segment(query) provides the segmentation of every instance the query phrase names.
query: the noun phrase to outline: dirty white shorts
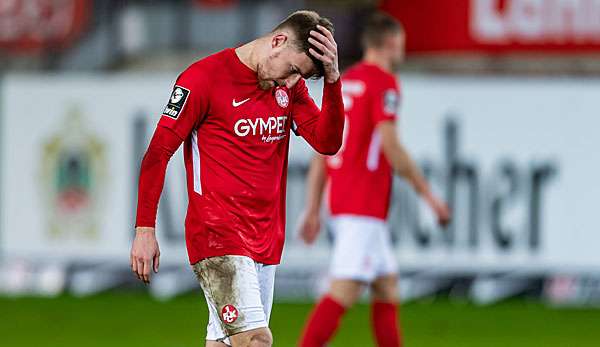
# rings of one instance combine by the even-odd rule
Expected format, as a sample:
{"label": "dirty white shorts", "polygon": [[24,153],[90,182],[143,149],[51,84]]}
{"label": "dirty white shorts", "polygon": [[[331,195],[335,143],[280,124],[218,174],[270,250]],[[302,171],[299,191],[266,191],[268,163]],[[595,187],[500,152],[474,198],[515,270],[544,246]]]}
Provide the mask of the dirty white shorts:
{"label": "dirty white shorts", "polygon": [[331,226],[333,230],[334,240],[330,274],[333,279],[349,279],[367,282],[371,282],[378,277],[397,273],[398,269],[397,259],[394,254],[390,232],[386,222],[376,218],[352,215],[337,215],[331,218]]}
{"label": "dirty white shorts", "polygon": [[204,293],[209,311],[209,317],[206,340],[217,341],[231,345],[228,337],[235,334],[254,329],[268,326],[272,305],[275,273],[276,265],[265,265],[257,262],[246,256],[228,255],[208,258],[197,263],[192,266]]}

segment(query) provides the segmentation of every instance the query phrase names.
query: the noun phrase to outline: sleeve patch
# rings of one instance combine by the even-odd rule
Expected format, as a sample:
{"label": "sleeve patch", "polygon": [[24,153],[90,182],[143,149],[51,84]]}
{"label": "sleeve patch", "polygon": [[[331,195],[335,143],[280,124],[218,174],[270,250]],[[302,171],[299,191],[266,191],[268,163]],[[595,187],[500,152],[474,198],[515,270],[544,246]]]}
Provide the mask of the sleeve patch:
{"label": "sleeve patch", "polygon": [[190,90],[180,86],[175,85],[168,102],[164,109],[162,114],[171,118],[177,119],[183,109],[190,94]]}
{"label": "sleeve patch", "polygon": [[399,96],[396,90],[392,89],[390,89],[385,91],[384,96],[384,112],[390,114],[396,114],[398,111],[400,100]]}

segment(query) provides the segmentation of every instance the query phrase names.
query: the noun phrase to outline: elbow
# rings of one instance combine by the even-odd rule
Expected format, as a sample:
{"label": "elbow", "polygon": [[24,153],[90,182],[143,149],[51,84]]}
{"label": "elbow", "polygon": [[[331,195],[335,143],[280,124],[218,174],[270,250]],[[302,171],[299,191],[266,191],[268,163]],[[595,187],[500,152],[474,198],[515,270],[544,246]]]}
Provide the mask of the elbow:
{"label": "elbow", "polygon": [[319,149],[316,151],[320,154],[327,156],[332,156],[338,153],[339,148],[337,149]]}
{"label": "elbow", "polygon": [[340,138],[339,141],[337,141],[329,143],[324,144],[315,148],[320,154],[330,156],[337,154],[340,149],[342,145],[342,141]]}
{"label": "elbow", "polygon": [[410,178],[411,176],[411,172],[407,165],[398,165],[398,166],[395,170],[396,174],[406,179]]}
{"label": "elbow", "polygon": [[315,146],[315,148],[320,154],[325,155],[331,156],[337,154],[342,146],[343,142],[344,120],[342,117],[342,123],[335,127],[335,131],[330,132],[319,137],[318,146]]}

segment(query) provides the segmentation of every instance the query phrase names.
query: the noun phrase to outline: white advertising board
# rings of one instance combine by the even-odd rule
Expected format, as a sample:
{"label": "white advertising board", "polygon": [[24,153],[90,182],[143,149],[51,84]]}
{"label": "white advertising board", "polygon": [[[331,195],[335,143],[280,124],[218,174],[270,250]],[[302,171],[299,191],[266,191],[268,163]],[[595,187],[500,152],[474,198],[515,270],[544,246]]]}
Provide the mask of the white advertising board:
{"label": "white advertising board", "polygon": [[[455,213],[454,225],[446,231],[435,229],[426,210],[404,184],[397,184],[390,216],[400,264],[408,269],[440,271],[494,269],[534,269],[539,272],[553,269],[586,268],[593,270],[600,268],[600,229],[595,219],[600,186],[594,183],[600,175],[600,120],[597,115],[600,80],[577,79],[471,78],[408,76],[403,79],[403,103],[399,125],[402,141],[424,169],[441,196],[450,200]],[[101,261],[127,263],[135,211],[137,173],[139,162],[173,82],[173,76],[110,75],[40,76],[7,76],[2,83],[1,120],[0,250],[4,256]],[[184,264],[186,260],[183,232],[186,198],[182,158],[179,152],[171,161],[159,213],[158,231],[164,263]],[[284,259],[290,267],[310,269],[327,261],[327,241],[324,235],[316,247],[306,248],[293,236],[293,228],[303,202],[303,174],[311,151],[300,139],[293,137],[288,194],[288,239]],[[316,99],[320,99],[320,85],[311,83],[310,90]]]}

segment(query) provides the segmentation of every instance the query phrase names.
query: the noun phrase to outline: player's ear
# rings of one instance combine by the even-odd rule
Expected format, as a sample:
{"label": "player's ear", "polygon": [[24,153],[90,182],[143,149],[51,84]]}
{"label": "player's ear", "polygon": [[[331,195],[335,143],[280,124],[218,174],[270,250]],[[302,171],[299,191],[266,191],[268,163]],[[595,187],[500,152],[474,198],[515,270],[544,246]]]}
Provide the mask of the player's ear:
{"label": "player's ear", "polygon": [[277,34],[273,35],[271,42],[272,46],[272,48],[281,47],[287,42],[288,38],[288,37],[286,34],[282,33],[275,33]]}

